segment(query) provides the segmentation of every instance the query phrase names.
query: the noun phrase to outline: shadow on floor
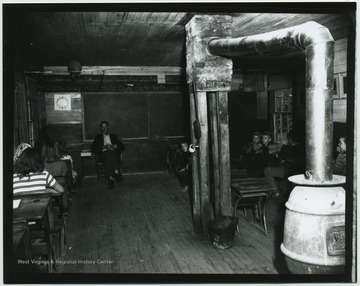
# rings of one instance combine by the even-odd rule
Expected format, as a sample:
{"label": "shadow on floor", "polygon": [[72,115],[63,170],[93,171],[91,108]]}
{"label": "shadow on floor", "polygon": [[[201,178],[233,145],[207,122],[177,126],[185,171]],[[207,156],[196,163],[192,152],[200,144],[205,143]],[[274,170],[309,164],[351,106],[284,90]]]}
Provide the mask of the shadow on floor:
{"label": "shadow on floor", "polygon": [[285,200],[280,198],[274,198],[269,201],[267,208],[268,217],[270,218],[269,225],[273,229],[274,239],[274,248],[275,258],[273,262],[275,267],[280,274],[290,274],[290,273],[287,267],[284,255],[281,250],[280,246],[283,241],[284,229],[285,214],[286,210],[285,204]]}

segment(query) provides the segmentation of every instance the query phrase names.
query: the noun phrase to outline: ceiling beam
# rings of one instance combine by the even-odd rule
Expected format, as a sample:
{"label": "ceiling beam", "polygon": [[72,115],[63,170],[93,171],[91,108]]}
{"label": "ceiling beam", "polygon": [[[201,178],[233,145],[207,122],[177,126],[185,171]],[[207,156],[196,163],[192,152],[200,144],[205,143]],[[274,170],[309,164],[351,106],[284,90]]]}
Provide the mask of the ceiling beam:
{"label": "ceiling beam", "polygon": [[[148,75],[167,74],[178,75],[182,74],[183,69],[179,67],[155,66],[83,66],[81,73],[83,75]],[[44,66],[44,74],[62,75],[63,74],[67,75],[69,74],[67,66]]]}

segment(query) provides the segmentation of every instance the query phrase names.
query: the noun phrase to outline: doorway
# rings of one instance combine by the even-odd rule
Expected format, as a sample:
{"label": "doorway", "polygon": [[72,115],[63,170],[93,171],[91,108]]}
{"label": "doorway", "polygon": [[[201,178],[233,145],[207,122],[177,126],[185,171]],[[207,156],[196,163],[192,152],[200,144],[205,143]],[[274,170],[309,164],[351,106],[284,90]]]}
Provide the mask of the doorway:
{"label": "doorway", "polygon": [[230,154],[231,162],[232,166],[239,164],[239,158],[241,154],[242,147],[251,141],[252,133],[257,130],[257,99],[256,92],[232,91],[228,93],[228,104],[229,120]]}

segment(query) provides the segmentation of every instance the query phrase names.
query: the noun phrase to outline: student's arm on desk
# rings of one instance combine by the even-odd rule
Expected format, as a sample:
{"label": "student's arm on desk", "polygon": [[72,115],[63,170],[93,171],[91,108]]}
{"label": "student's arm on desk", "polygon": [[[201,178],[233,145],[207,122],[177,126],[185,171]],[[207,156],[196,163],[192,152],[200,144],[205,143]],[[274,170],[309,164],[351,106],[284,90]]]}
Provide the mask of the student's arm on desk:
{"label": "student's arm on desk", "polygon": [[64,188],[60,183],[56,183],[56,185],[52,188],[46,188],[46,191],[49,193],[62,193],[64,192]]}

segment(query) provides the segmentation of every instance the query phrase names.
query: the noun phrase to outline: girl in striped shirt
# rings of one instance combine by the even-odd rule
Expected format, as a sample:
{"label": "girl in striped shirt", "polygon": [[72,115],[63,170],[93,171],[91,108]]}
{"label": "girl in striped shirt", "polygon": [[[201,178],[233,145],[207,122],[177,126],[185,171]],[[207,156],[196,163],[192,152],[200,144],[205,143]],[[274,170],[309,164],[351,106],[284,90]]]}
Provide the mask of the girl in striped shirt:
{"label": "girl in striped shirt", "polygon": [[14,163],[13,186],[13,193],[16,194],[20,193],[37,192],[60,193],[64,192],[63,186],[56,181],[45,169],[40,154],[38,150],[30,147],[28,147],[20,154],[18,158]]}

